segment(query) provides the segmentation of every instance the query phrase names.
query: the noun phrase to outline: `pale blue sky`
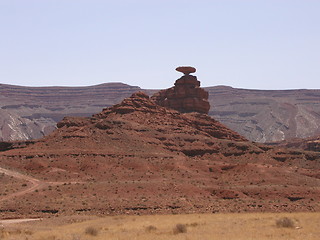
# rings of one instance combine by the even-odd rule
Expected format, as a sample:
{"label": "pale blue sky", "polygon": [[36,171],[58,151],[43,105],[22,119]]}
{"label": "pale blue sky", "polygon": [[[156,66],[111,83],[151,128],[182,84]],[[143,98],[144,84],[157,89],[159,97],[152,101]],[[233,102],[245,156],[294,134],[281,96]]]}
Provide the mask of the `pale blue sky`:
{"label": "pale blue sky", "polygon": [[258,89],[275,89],[320,88],[320,0],[137,0],[0,0],[0,83],[28,86],[85,86],[111,82],[121,82],[145,88],[159,89],[171,87],[180,74],[174,70],[177,66],[190,65],[198,68],[196,73],[203,86],[227,85],[235,87]]}

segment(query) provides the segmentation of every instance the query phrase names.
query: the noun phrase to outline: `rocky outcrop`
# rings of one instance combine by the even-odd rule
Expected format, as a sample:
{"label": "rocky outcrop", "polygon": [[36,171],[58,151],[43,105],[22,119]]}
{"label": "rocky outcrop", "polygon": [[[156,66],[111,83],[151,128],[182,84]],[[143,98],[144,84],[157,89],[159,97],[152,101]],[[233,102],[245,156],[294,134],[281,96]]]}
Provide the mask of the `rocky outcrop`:
{"label": "rocky outcrop", "polygon": [[90,117],[83,118],[69,117],[59,122],[58,127],[53,133],[23,148],[11,147],[7,144],[0,144],[0,168],[5,168],[33,177],[39,186],[36,190],[30,182],[19,191],[23,182],[16,182],[6,176],[0,175],[0,218],[47,217],[57,213],[62,215],[89,214],[93,215],[191,213],[267,211],[320,211],[319,172],[320,168],[319,153],[283,149],[250,142],[207,115],[195,112],[183,113],[157,105],[144,93],[139,92],[125,99],[121,103],[105,109],[101,112]]}
{"label": "rocky outcrop", "polygon": [[[119,115],[129,114],[135,114],[138,119],[141,113],[143,119],[145,115],[150,116],[148,120],[150,124],[154,116],[157,116],[156,120],[149,125],[157,126],[157,128],[164,128],[164,125],[168,125],[164,131],[169,133],[173,136],[176,130],[179,133],[183,132],[184,133],[190,131],[190,129],[183,130],[181,126],[185,125],[190,126],[200,134],[200,132],[206,135],[219,139],[226,139],[236,141],[247,141],[246,139],[237,133],[227,128],[222,124],[210,117],[210,116],[197,113],[182,114],[177,111],[165,108],[156,104],[150,99],[148,95],[142,92],[136,92],[130,97],[123,100],[121,103],[105,109],[100,113],[92,116],[92,121],[98,121],[98,125],[107,118],[110,118],[110,115],[121,114]],[[75,117],[72,121],[74,124],[71,123],[67,126],[71,126],[77,123],[76,119],[80,119]],[[163,125],[159,118],[163,120],[167,119]],[[137,118],[133,120],[137,122]],[[142,120],[146,122],[146,119]]]}
{"label": "rocky outcrop", "polygon": [[128,97],[134,92],[139,91],[140,87],[131,86],[120,83],[107,83],[94,86],[84,87],[25,87],[10,85],[0,84],[0,141],[20,141],[34,139],[38,139],[51,133],[56,127],[57,122],[61,121],[66,116],[79,116],[86,117],[100,111],[103,107],[107,107],[117,103]]}
{"label": "rocky outcrop", "polygon": [[[203,88],[209,92],[209,102],[212,107],[209,112],[210,116],[251,141],[260,142],[274,142],[296,138],[305,138],[320,135],[320,90],[256,90],[240,89],[224,86]],[[87,117],[100,111],[104,108],[120,102],[125,98],[142,89],[118,83],[109,83],[101,85],[84,87],[23,87],[0,84],[0,141],[13,141],[39,138],[50,133],[65,116],[78,116]],[[149,95],[154,94],[160,90],[142,90]]]}
{"label": "rocky outcrop", "polygon": [[308,141],[307,143],[307,147],[306,150],[313,151],[315,151],[320,152],[320,137],[317,139]]}
{"label": "rocky outcrop", "polygon": [[6,142],[0,142],[0,151],[4,151],[8,150],[12,148],[12,143]]}
{"label": "rocky outcrop", "polygon": [[194,67],[188,66],[181,66],[183,67],[178,67],[177,66],[176,71],[184,73],[186,75],[190,75],[188,74],[192,73],[196,72],[196,70]]}
{"label": "rocky outcrop", "polygon": [[191,67],[178,67],[176,70],[185,74],[184,76],[183,76],[175,82],[174,87],[161,91],[153,95],[152,99],[159,105],[177,110],[183,113],[192,112],[196,112],[208,114],[210,107],[208,100],[208,93],[204,89],[200,88],[200,82],[198,81],[196,76],[189,75],[190,73],[195,72],[195,68]]}
{"label": "rocky outcrop", "polygon": [[294,138],[296,139],[291,139],[279,142],[271,143],[269,144],[272,145],[279,146],[287,148],[298,149],[308,151],[320,152],[320,136],[315,136],[317,137],[313,137],[304,139]]}

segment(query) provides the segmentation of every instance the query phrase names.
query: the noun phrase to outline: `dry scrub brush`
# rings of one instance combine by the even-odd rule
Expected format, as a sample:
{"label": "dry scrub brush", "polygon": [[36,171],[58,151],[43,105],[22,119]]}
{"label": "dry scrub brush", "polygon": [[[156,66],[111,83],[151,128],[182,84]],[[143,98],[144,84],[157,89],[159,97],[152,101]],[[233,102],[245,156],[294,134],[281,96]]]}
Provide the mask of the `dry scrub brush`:
{"label": "dry scrub brush", "polygon": [[282,217],[284,218],[281,218],[277,220],[276,221],[276,225],[277,227],[288,228],[293,228],[295,227],[295,223],[294,220],[291,219],[287,217]]}
{"label": "dry scrub brush", "polygon": [[99,230],[93,227],[87,227],[85,230],[85,234],[93,236],[97,236],[99,231],[97,231]]}
{"label": "dry scrub brush", "polygon": [[173,232],[174,234],[185,233],[187,232],[187,226],[184,224],[175,224],[177,225],[173,228]]}
{"label": "dry scrub brush", "polygon": [[155,226],[151,225],[145,228],[146,232],[150,233],[151,232],[158,230],[157,229]]}

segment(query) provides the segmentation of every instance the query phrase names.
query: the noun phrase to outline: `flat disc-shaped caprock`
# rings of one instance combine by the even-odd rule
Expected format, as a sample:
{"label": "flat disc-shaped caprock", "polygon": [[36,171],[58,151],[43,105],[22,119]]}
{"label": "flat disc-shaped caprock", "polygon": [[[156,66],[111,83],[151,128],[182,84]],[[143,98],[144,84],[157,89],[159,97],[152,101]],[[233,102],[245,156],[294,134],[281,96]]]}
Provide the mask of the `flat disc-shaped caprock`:
{"label": "flat disc-shaped caprock", "polygon": [[188,74],[196,72],[196,68],[189,66],[179,66],[181,67],[177,67],[176,70],[177,71],[184,73],[185,75],[189,75]]}

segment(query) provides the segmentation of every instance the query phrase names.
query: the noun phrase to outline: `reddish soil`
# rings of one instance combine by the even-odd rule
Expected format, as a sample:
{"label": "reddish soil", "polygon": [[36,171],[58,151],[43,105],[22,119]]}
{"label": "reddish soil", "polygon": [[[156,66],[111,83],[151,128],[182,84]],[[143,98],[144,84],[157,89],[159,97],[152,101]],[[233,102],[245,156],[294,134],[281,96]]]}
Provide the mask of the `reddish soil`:
{"label": "reddish soil", "polygon": [[139,93],[110,108],[105,109],[100,113],[88,118],[66,118],[58,123],[58,129],[48,136],[25,147],[0,152],[0,167],[21,173],[13,177],[30,183],[31,179],[40,184],[32,191],[23,192],[19,189],[9,197],[0,196],[0,218],[27,217],[42,217],[54,215],[87,214],[103,215],[110,214],[184,213],[203,212],[304,211],[320,211],[320,161],[319,153],[309,151],[291,150],[252,143],[205,114],[193,113],[180,113],[154,104],[146,95]]}

